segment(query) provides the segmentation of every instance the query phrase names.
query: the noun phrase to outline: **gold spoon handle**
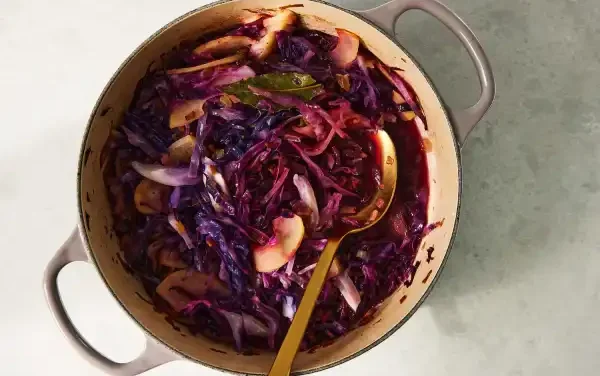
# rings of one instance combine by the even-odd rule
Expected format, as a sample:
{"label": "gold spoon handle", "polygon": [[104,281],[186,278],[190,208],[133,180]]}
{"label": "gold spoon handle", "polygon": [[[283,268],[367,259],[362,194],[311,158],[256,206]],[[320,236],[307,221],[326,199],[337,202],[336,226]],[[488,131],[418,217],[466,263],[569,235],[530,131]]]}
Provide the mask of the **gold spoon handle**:
{"label": "gold spoon handle", "polygon": [[328,274],[339,244],[342,239],[333,238],[329,239],[321,255],[303,295],[301,302],[295,314],[290,327],[268,375],[271,376],[286,376],[290,375],[292,364],[304,335],[305,331],[318,297],[321,291]]}

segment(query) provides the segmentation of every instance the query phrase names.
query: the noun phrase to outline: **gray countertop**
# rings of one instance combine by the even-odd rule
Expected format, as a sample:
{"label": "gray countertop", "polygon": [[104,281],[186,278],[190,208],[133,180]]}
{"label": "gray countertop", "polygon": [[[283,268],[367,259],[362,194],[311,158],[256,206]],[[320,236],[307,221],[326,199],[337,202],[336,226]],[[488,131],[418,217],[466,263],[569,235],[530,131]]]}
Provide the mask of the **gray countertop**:
{"label": "gray countertop", "polygon": [[[424,338],[418,340],[419,350],[410,347],[411,337],[405,336],[398,357],[405,357],[413,375],[592,375],[600,373],[600,322],[597,318],[600,308],[600,183],[598,169],[600,158],[600,36],[599,31],[600,3],[596,0],[564,1],[483,1],[445,0],[446,4],[462,16],[478,36],[494,68],[498,95],[492,109],[470,136],[463,150],[464,188],[459,231],[454,247],[442,276],[418,317],[398,332],[423,330]],[[398,23],[398,38],[422,64],[449,104],[464,105],[475,103],[478,87],[471,63],[452,35],[430,17],[407,14]]]}
{"label": "gray countertop", "polygon": [[[445,0],[476,32],[493,65],[497,86],[496,102],[462,148],[464,187],[460,225],[453,251],[433,293],[404,327],[375,349],[322,375],[398,374],[415,376],[494,375],[598,375],[600,367],[600,229],[600,176],[598,170],[600,135],[600,2],[596,0],[479,0]],[[68,347],[44,306],[40,285],[42,269],[76,223],[75,196],[76,159],[85,121],[101,89],[117,66],[141,41],[171,19],[206,2],[202,0],[159,1],[77,0],[41,1],[3,0],[0,9],[0,46],[4,52],[0,64],[0,105],[3,115],[0,179],[0,232],[4,248],[0,284],[4,303],[0,324],[0,373],[7,375],[101,375]],[[142,334],[117,307],[90,266],[70,265],[60,276],[64,301],[80,331],[100,350],[120,362],[132,359],[142,349]],[[398,39],[419,60],[449,104],[467,106],[477,98],[478,86],[471,63],[453,35],[431,18],[414,11],[404,15],[398,25]],[[202,369],[186,361],[151,371],[148,375],[218,375],[215,371]],[[382,2],[336,1],[350,8],[365,9]]]}

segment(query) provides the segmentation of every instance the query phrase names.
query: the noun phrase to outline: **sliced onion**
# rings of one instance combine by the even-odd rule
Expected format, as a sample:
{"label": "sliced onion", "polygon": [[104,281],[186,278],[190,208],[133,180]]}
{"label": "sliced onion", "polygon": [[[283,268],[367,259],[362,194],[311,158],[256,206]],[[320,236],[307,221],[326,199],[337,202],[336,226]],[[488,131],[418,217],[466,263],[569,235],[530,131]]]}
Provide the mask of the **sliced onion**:
{"label": "sliced onion", "polygon": [[285,272],[288,276],[292,274],[293,270],[293,268],[295,260],[295,254],[288,262],[286,266]]}
{"label": "sliced onion", "polygon": [[297,274],[292,272],[289,276],[289,279],[297,284],[302,288],[305,288],[306,284],[308,281],[306,280],[302,277]]}
{"label": "sliced onion", "polygon": [[294,174],[293,178],[293,182],[298,190],[301,200],[309,207],[311,211],[310,222],[310,228],[313,229],[318,225],[319,221],[319,211],[317,202],[315,194],[309,180],[303,175]]}
{"label": "sliced onion", "polygon": [[256,74],[254,70],[248,66],[245,65],[238,68],[233,72],[228,73],[219,75],[214,79],[209,84],[214,87],[223,86],[231,84],[248,78],[254,77]]}
{"label": "sliced onion", "polygon": [[282,284],[283,288],[287,290],[291,285],[292,281],[284,274],[282,274],[278,273],[277,275],[281,284]]}
{"label": "sliced onion", "polygon": [[145,164],[134,161],[131,164],[134,170],[144,177],[148,179],[164,185],[173,186],[179,186],[194,185],[200,183],[200,177],[192,178],[188,177],[188,168],[165,167],[165,166],[154,164]]}
{"label": "sliced onion", "polygon": [[356,312],[361,300],[360,295],[354,284],[345,271],[333,280],[335,284],[350,307]]}
{"label": "sliced onion", "polygon": [[318,264],[314,263],[307,266],[298,272],[298,275],[301,275],[306,273],[312,270],[316,267],[316,265]]}
{"label": "sliced onion", "polygon": [[185,243],[188,248],[189,249],[193,249],[194,245],[189,235],[186,230],[184,225],[180,221],[176,219],[175,215],[171,212],[168,216],[168,221],[169,223],[176,232],[181,236]]}
{"label": "sliced onion", "polygon": [[283,298],[282,311],[283,316],[288,318],[292,320],[294,316],[296,311],[296,307],[293,303],[293,298],[289,296],[284,296]]}
{"label": "sliced onion", "polygon": [[251,315],[242,312],[242,317],[243,321],[244,329],[247,334],[251,336],[264,337],[269,337],[269,330],[267,326],[257,319]]}
{"label": "sliced onion", "polygon": [[[206,185],[208,179],[213,180],[219,187],[224,196],[228,199],[230,198],[230,194],[228,188],[224,179],[221,173],[217,171],[216,167],[213,165],[213,161],[208,158],[204,158],[203,162],[205,166],[203,177],[203,180]],[[215,198],[209,192],[209,196],[214,209],[218,213],[224,212],[220,204],[218,204]]]}
{"label": "sliced onion", "polygon": [[241,340],[242,330],[244,326],[242,316],[239,314],[227,311],[223,309],[218,309],[218,312],[226,319],[229,324],[231,328],[234,339],[236,344],[236,347],[239,351],[241,348]]}

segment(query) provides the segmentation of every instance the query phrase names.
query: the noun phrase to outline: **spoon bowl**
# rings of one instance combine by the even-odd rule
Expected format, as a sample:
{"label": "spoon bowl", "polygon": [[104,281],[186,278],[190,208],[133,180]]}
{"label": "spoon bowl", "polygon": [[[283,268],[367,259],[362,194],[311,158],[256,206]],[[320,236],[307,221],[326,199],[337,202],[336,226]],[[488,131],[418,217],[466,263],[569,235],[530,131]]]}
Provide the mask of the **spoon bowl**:
{"label": "spoon bowl", "polygon": [[374,135],[376,146],[378,163],[382,173],[380,185],[369,203],[356,214],[350,217],[360,223],[362,227],[352,228],[343,228],[335,232],[334,236],[330,237],[317,263],[289,329],[269,372],[268,376],[286,376],[290,374],[293,362],[305,332],[308,322],[329,272],[339,245],[347,235],[357,233],[369,228],[374,225],[384,216],[391,204],[395,192],[397,181],[397,159],[394,145],[389,135],[385,131],[381,130]]}

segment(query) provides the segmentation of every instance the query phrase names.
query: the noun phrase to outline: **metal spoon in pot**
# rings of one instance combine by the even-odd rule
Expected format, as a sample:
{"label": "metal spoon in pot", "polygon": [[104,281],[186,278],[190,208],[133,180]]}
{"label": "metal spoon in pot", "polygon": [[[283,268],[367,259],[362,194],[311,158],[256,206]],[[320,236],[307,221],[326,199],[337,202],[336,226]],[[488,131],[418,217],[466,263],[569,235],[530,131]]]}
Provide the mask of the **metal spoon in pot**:
{"label": "metal spoon in pot", "polygon": [[318,297],[326,279],[339,245],[347,235],[357,233],[371,227],[381,219],[388,209],[394,196],[397,180],[397,161],[395,147],[389,135],[384,131],[379,130],[374,138],[377,144],[378,162],[382,172],[381,183],[369,204],[364,207],[360,212],[351,217],[364,225],[359,228],[339,228],[334,231],[335,235],[329,238],[310,279],[290,327],[268,375],[273,376],[286,376],[290,375],[292,365]]}

